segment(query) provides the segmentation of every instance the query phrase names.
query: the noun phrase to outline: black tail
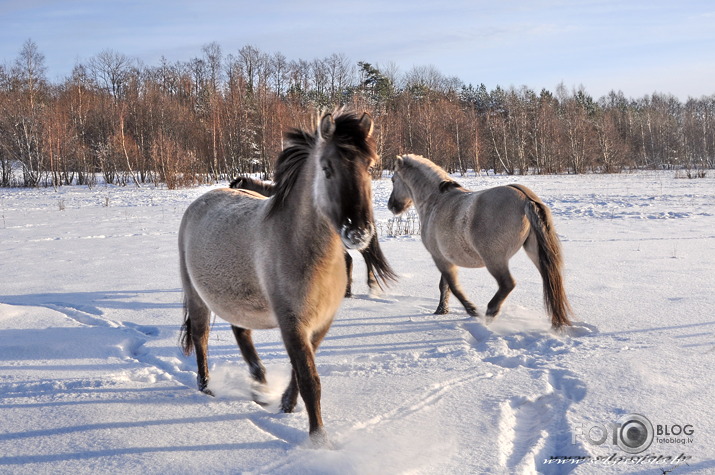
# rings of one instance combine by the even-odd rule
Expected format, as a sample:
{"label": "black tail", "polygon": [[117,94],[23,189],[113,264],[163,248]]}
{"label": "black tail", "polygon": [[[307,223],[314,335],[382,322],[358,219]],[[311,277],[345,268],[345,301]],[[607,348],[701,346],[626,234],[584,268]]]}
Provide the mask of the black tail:
{"label": "black tail", "polygon": [[377,234],[374,234],[370,242],[366,248],[360,251],[364,259],[369,273],[371,269],[374,272],[378,286],[382,289],[392,283],[397,281],[398,276],[391,267],[383,253],[379,245]]}

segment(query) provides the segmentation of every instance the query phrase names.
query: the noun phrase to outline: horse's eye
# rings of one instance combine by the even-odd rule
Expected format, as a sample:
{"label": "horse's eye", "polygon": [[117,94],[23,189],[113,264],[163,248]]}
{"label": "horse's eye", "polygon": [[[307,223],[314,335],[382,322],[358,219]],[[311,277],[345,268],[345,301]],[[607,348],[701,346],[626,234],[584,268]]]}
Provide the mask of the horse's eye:
{"label": "horse's eye", "polygon": [[325,175],[326,179],[330,179],[332,175],[332,173],[329,167],[325,166],[327,167],[323,167],[323,169],[322,169]]}
{"label": "horse's eye", "polygon": [[373,174],[375,172],[375,168],[374,166],[370,166],[368,169],[368,173]]}

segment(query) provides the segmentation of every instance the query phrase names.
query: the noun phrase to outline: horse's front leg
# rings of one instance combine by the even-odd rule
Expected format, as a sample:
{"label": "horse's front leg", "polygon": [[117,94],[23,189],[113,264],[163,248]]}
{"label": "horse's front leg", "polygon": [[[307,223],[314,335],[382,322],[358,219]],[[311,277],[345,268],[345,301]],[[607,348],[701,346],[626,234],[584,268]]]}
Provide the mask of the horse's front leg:
{"label": "horse's front leg", "polygon": [[328,444],[327,435],[324,429],[321,411],[321,385],[315,362],[313,345],[298,319],[290,317],[286,319],[291,324],[282,326],[281,330],[285,346],[289,356],[293,370],[291,382],[283,396],[282,403],[282,411],[291,413],[297,400],[296,387],[305,405],[309,420],[309,435],[315,445],[324,445]]}
{"label": "horse's front leg", "polygon": [[[298,388],[295,370],[291,370],[291,380],[282,397],[281,406],[282,412],[288,413],[292,413],[297,403]],[[317,352],[318,347],[329,330],[330,325],[328,325],[321,330],[315,332],[311,340],[313,351]]]}
{"label": "horse's front leg", "polygon": [[491,322],[499,313],[503,302],[515,287],[515,281],[510,273],[507,262],[500,265],[487,265],[487,269],[497,282],[499,287],[498,290],[488,304],[486,316],[487,321]]}
{"label": "horse's front leg", "polygon": [[448,311],[448,304],[449,290],[453,293],[464,307],[468,314],[475,317],[479,315],[477,308],[466,296],[462,290],[457,277],[457,267],[451,264],[442,266],[438,265],[442,273],[440,284],[440,303],[435,313],[438,314],[442,308],[446,314]]}

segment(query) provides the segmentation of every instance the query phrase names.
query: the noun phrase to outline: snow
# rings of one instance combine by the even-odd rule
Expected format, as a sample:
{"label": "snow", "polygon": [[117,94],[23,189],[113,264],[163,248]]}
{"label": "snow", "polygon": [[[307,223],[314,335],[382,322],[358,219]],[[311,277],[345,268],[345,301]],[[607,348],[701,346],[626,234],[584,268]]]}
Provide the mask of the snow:
{"label": "snow", "polygon": [[[251,401],[251,381],[227,324],[216,318],[208,344],[214,399],[196,391],[195,357],[182,355],[177,341],[182,315],[176,239],[181,215],[189,202],[212,187],[170,191],[151,187],[64,187],[58,190],[0,189],[0,473],[341,473],[664,473],[711,473],[715,470],[714,371],[715,179],[677,180],[672,172],[641,172],[621,175],[544,176],[454,176],[471,190],[518,181],[532,188],[551,206],[565,253],[565,280],[578,322],[568,332],[552,333],[542,306],[540,276],[523,252],[511,259],[517,285],[497,320],[488,326],[468,316],[454,298],[450,314],[436,316],[439,276],[418,236],[380,237],[384,252],[400,275],[400,281],[379,297],[368,296],[363,261],[355,253],[354,298],[346,299],[316,358],[323,389],[323,415],[334,449],[313,449],[307,437],[307,417],[301,401],[294,414],[279,414],[277,404],[291,370],[277,330],[253,332],[257,348],[268,370],[270,404],[264,408]],[[610,442],[592,446],[585,438],[599,439],[597,424],[610,432],[612,423],[629,413],[644,414],[656,428],[692,428],[690,436],[656,437],[640,463],[615,463],[627,454]],[[464,289],[483,311],[497,285],[484,269],[459,271]],[[384,231],[391,216],[385,207],[392,185],[385,179],[374,182],[376,215]],[[544,458],[590,455],[586,463],[544,463]]]}

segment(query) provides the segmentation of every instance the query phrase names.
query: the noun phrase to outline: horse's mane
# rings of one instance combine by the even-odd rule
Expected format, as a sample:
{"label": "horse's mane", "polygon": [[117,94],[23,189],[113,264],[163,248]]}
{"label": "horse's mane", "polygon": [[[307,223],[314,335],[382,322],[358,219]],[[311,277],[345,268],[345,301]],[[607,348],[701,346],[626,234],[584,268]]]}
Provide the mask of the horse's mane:
{"label": "horse's mane", "polygon": [[[275,184],[273,198],[269,206],[268,216],[272,215],[284,206],[308,159],[318,142],[319,134],[316,124],[315,130],[311,133],[298,129],[292,129],[284,134],[284,139],[289,145],[279,155],[277,159],[274,177]],[[335,122],[335,131],[329,139],[335,146],[339,154],[346,159],[357,155],[366,156],[374,154],[375,145],[373,139],[367,136],[361,125],[361,117],[351,110],[340,109],[332,115]]]}
{"label": "horse's mane", "polygon": [[432,188],[437,187],[442,194],[452,189],[463,189],[462,185],[452,179],[446,171],[428,159],[419,155],[409,154],[402,157],[404,166],[408,171],[411,168],[418,169],[423,173],[410,173],[411,180],[418,188]]}

